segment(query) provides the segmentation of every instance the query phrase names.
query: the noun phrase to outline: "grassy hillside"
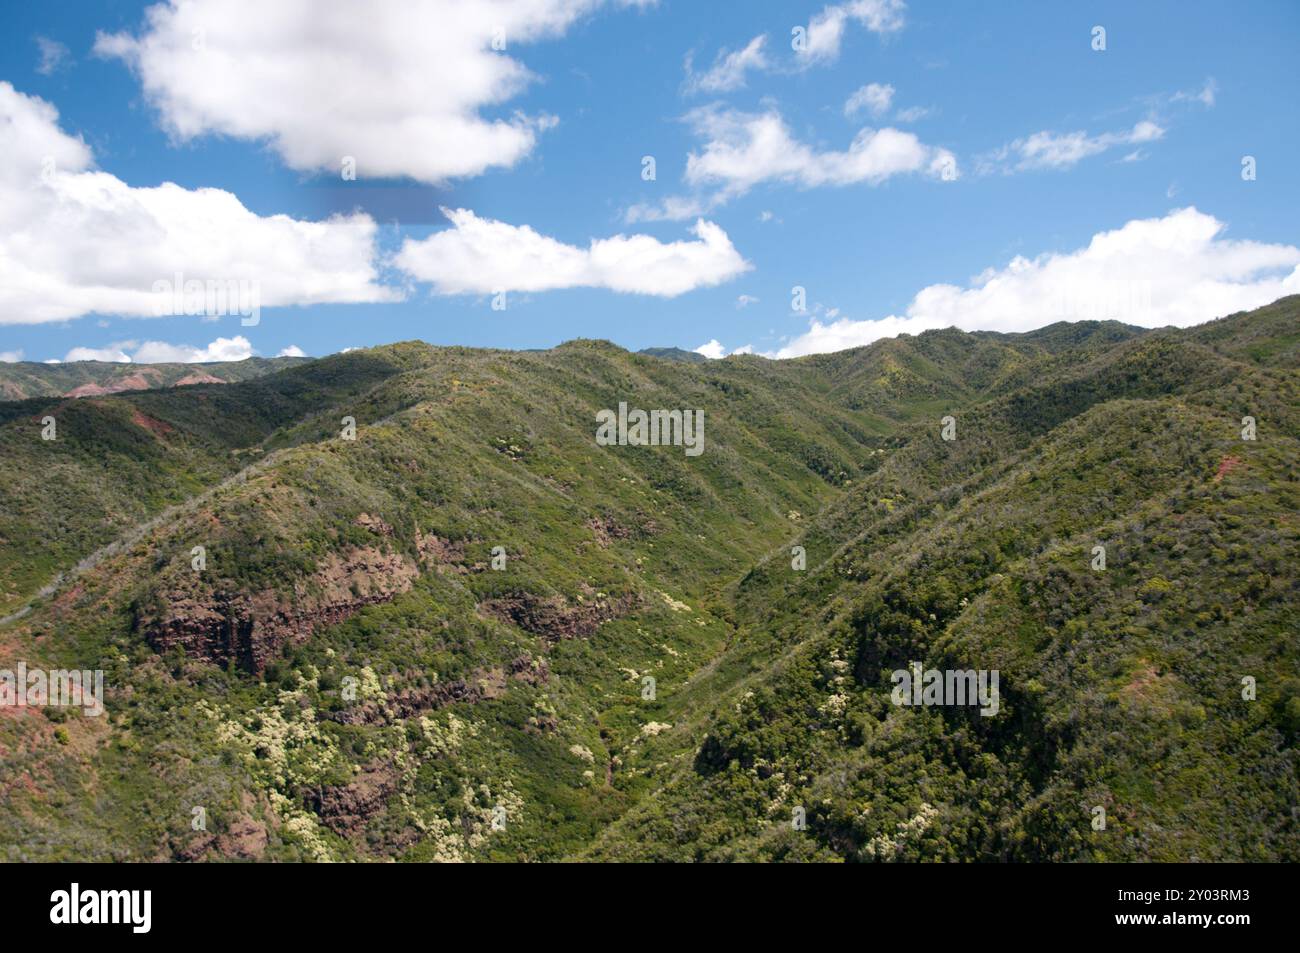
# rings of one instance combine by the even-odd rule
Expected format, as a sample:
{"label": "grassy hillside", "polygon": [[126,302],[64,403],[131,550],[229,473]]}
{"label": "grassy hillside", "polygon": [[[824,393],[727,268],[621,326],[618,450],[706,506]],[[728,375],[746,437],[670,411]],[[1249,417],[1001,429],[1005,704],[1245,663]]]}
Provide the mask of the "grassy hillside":
{"label": "grassy hillside", "polygon": [[[108,713],[97,719],[63,709],[0,710],[0,851],[10,859],[679,859],[966,860],[1295,859],[1300,657],[1296,650],[1300,402],[1294,343],[1300,298],[1194,329],[1144,333],[1112,323],[1059,324],[1025,336],[940,331],[782,363],[747,355],[699,363],[579,340],[545,352],[495,352],[405,344],[336,356],[246,382],[76,400],[2,404],[0,559],[19,618],[0,626],[0,663],[104,668]],[[892,705],[890,672],[909,665],[999,671],[999,712]],[[596,412],[617,406],[704,411],[704,449],[597,445]],[[33,596],[47,576],[81,562],[49,593]],[[59,441],[39,440],[43,415],[58,419]],[[1256,418],[1258,440],[1240,438],[1245,415]],[[941,439],[940,417],[955,418],[955,440]],[[1257,698],[1242,699],[1242,677],[1255,678]],[[1095,545],[1106,546],[1106,569],[1093,569]]]}

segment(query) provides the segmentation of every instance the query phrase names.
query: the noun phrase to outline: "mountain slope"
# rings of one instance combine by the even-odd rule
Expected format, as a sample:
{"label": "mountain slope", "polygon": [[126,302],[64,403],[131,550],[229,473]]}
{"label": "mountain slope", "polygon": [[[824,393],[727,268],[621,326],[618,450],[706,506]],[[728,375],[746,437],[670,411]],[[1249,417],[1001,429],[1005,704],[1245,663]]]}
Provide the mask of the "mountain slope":
{"label": "mountain slope", "polygon": [[[104,668],[108,713],[97,719],[63,709],[0,710],[0,750],[10,782],[0,790],[0,844],[11,859],[1034,859],[1295,859],[1300,676],[1295,640],[1300,387],[1290,336],[1300,323],[1300,298],[1196,329],[1145,333],[1109,323],[1053,326],[1025,336],[938,332],[782,363],[746,355],[702,364],[635,354],[592,340],[524,354],[406,344],[342,355],[248,382],[42,405],[0,404],[16,504],[49,483],[92,502],[81,509],[52,496],[71,533],[47,541],[33,512],[0,528],[8,565],[64,568],[110,540],[120,540],[46,596],[30,600],[37,573],[11,599],[33,609],[0,629],[0,669],[17,663]],[[909,665],[999,671],[999,712],[891,705],[891,672]],[[619,407],[704,411],[704,449],[598,445],[596,413]],[[53,406],[66,447],[38,446],[27,431]],[[167,424],[154,446],[127,428],[135,413]],[[943,415],[955,417],[956,440],[940,439]],[[1258,440],[1241,439],[1245,415],[1257,419]],[[111,491],[93,481],[96,466],[115,476]],[[1241,698],[1243,676],[1256,679],[1258,698]],[[1095,545],[1106,546],[1107,568],[1092,569]]]}
{"label": "mountain slope", "polygon": [[[976,409],[950,444],[926,432],[820,519],[802,541],[810,554],[807,578],[790,572],[781,553],[747,576],[736,593],[747,639],[716,666],[725,675],[695,689],[721,711],[698,725],[671,781],[605,834],[590,855],[599,858],[1094,859],[1296,859],[1300,841],[1294,820],[1300,699],[1295,638],[1300,489],[1295,482],[1300,401],[1295,373],[1264,376],[1183,343],[1184,334],[1165,334],[1124,345],[1077,372]],[[890,705],[891,673],[916,661],[928,668],[1000,670],[1002,707],[996,717]],[[1243,408],[1270,422],[1268,440],[1242,441],[1238,418]],[[1241,698],[1243,676],[1258,680],[1258,700]],[[791,829],[792,808],[806,810],[807,831]],[[1108,568],[1092,569],[1097,544],[1107,546]],[[1090,826],[1098,806],[1110,817],[1104,832]]]}
{"label": "mountain slope", "polygon": [[280,432],[301,418],[316,414],[336,400],[349,400],[376,381],[401,371],[402,355],[394,349],[383,357],[331,358],[235,385],[200,384],[171,390],[141,391],[101,398],[70,399],[52,396],[0,404],[0,570],[0,613],[10,613],[44,585],[127,530],[225,479],[293,437]]}

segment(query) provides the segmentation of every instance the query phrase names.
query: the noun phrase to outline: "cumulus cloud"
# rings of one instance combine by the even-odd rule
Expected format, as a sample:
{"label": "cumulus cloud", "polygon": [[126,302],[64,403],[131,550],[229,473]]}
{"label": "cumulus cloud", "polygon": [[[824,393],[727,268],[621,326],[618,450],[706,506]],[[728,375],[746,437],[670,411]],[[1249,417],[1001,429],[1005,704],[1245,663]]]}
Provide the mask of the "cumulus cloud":
{"label": "cumulus cloud", "polygon": [[[183,142],[208,133],[267,142],[292,169],[337,172],[344,156],[355,157],[358,177],[410,177],[433,184],[513,165],[533,149],[538,133],[554,123],[553,116],[516,113],[507,118],[483,116],[483,110],[499,107],[522,92],[536,77],[511,54],[518,46],[562,35],[574,21],[605,4],[603,0],[374,0],[363,7],[305,0],[171,0],[148,8],[140,34],[100,34],[94,48],[99,55],[123,59],[137,74],[166,131]],[[616,6],[647,6],[654,0],[614,0]]]}
{"label": "cumulus cloud", "polygon": [[635,204],[623,212],[627,222],[679,220],[705,214],[763,183],[779,182],[806,188],[860,184],[877,185],[897,175],[918,174],[941,179],[955,179],[959,173],[955,157],[948,150],[923,144],[915,134],[892,128],[861,128],[846,150],[820,151],[794,138],[779,112],[749,113],[712,106],[691,111],[685,118],[705,144],[688,155],[684,179],[697,190],[690,196],[672,196],[655,205]]}
{"label": "cumulus cloud", "polygon": [[[693,350],[709,359],[720,359],[730,355],[743,355],[756,353],[754,347],[749,344],[730,350],[716,339],[713,339]],[[770,354],[763,356],[774,357]]]}
{"label": "cumulus cloud", "polygon": [[[63,360],[67,362],[88,361],[131,363],[131,356],[122,349],[121,344],[134,346],[135,342],[122,342],[102,348],[75,347],[68,351]],[[60,363],[56,361],[48,363]]]}
{"label": "cumulus cloud", "polygon": [[845,103],[844,110],[845,115],[851,117],[865,110],[869,111],[872,115],[878,118],[886,114],[889,110],[896,92],[893,86],[889,84],[870,83],[861,87],[854,92]]}
{"label": "cumulus cloud", "polygon": [[296,345],[290,345],[281,349],[276,355],[278,357],[307,357],[306,353],[301,348]]}
{"label": "cumulus cloud", "polygon": [[173,295],[157,291],[158,283],[176,280],[234,282],[255,290],[261,306],[393,300],[394,292],[377,284],[375,221],[361,214],[314,222],[253,214],[230,192],[209,188],[190,190],[171,183],[145,188],[132,187],[107,172],[96,171],[89,146],[59,129],[57,110],[43,99],[24,95],[5,82],[0,84],[0,193],[0,324],[37,323],[64,320],[94,313],[139,316],[166,314]]}
{"label": "cumulus cloud", "polygon": [[648,235],[621,235],[591,241],[587,248],[566,244],[528,228],[479,217],[467,209],[442,210],[454,226],[420,240],[406,239],[393,264],[413,278],[430,283],[437,294],[494,293],[498,291],[540,291],[582,287],[603,288],[619,292],[673,297],[697,288],[719,284],[752,268],[737,251],[722,228],[708,221],[698,220],[692,230],[697,240],[664,243]]}
{"label": "cumulus cloud", "polygon": [[1093,135],[1080,131],[1065,133],[1041,131],[1025,138],[1015,140],[979,161],[980,172],[1002,171],[1007,172],[1046,169],[1066,169],[1089,157],[1102,153],[1118,146],[1146,144],[1163,138],[1166,130],[1153,120],[1141,120],[1131,130]]}
{"label": "cumulus cloud", "polygon": [[939,177],[949,168],[955,176],[956,160],[948,150],[924,145],[914,134],[891,128],[863,128],[844,151],[819,151],[793,138],[781,114],[773,111],[757,114],[711,108],[693,111],[689,118],[698,134],[707,140],[702,150],[688,155],[685,178],[692,185],[718,185],[727,196],[742,194],[761,182],[781,181],[807,188],[865,183],[876,185],[896,175],[918,173]]}
{"label": "cumulus cloud", "polygon": [[844,34],[849,23],[855,23],[875,33],[886,34],[903,29],[905,6],[903,0],[853,0],[846,3],[830,5],[811,18],[807,26],[805,41],[799,56],[806,65],[830,64],[838,59]]}
{"label": "cumulus cloud", "polygon": [[812,320],[808,331],[768,357],[790,357],[860,346],[884,337],[948,327],[1021,333],[1062,320],[1115,319],[1141,327],[1187,326],[1267,304],[1285,295],[1300,293],[1300,247],[1225,238],[1225,223],[1190,206],[1159,218],[1131,221],[1120,228],[1096,234],[1086,246],[1072,252],[1044,254],[1032,259],[1018,257],[1002,268],[990,268],[964,287],[940,283],[924,288],[913,298],[904,315],[892,315],[876,320]]}
{"label": "cumulus cloud", "polygon": [[241,361],[254,355],[254,351],[249,341],[241,335],[230,338],[219,337],[203,348],[183,344],[177,345],[159,341],[124,341],[111,344],[103,348],[74,347],[65,355],[64,362],[89,361],[128,363],[199,363]]}
{"label": "cumulus cloud", "polygon": [[21,349],[9,351],[0,351],[0,363],[15,363],[23,360],[24,353]]}
{"label": "cumulus cloud", "polygon": [[711,68],[702,73],[693,73],[691,60],[688,56],[686,64],[687,77],[685,89],[689,93],[705,93],[712,94],[732,91],[744,87],[748,70],[765,70],[769,65],[765,52],[766,36],[760,35],[753,38],[744,48],[734,51],[720,50]]}

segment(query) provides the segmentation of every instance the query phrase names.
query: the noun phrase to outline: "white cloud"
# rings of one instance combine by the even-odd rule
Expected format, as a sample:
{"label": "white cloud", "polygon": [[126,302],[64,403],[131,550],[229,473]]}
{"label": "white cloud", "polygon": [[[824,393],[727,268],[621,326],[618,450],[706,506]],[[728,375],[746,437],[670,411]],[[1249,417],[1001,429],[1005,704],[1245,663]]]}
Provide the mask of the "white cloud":
{"label": "white cloud", "polygon": [[831,63],[838,59],[844,33],[849,22],[854,22],[877,34],[886,34],[901,30],[904,24],[905,4],[900,0],[851,0],[851,2],[828,6],[811,18],[807,26],[804,48],[798,54],[806,65]]}
{"label": "white cloud", "polygon": [[255,353],[249,341],[241,335],[230,338],[218,338],[203,348],[186,345],[176,345],[159,341],[148,341],[141,343],[130,341],[117,342],[104,348],[73,347],[65,356],[64,362],[85,361],[95,361],[129,363],[201,363],[239,361],[249,358]]}
{"label": "white cloud", "polygon": [[931,115],[932,111],[929,107],[912,106],[898,110],[895,114],[895,119],[900,122],[908,123],[918,121]]}
{"label": "white cloud", "polygon": [[1214,78],[1210,76],[1199,90],[1181,91],[1174,94],[1170,97],[1172,102],[1199,102],[1208,108],[1212,108],[1216,103],[1216,99],[1218,87]]}
{"label": "white cloud", "polygon": [[696,191],[690,195],[669,196],[657,204],[635,204],[623,212],[627,223],[683,220],[707,214],[763,182],[783,182],[806,188],[859,184],[877,185],[894,176],[917,173],[936,178],[955,179],[959,174],[956,159],[949,150],[925,145],[913,133],[891,128],[861,128],[845,151],[819,151],[795,139],[779,112],[749,113],[712,106],[692,110],[684,117],[704,144],[701,150],[689,153],[684,178]]}
{"label": "white cloud", "polygon": [[308,355],[297,345],[290,345],[283,348],[277,353],[276,357],[304,357]]}
{"label": "white cloud", "polygon": [[0,363],[15,363],[23,360],[24,352],[20,349],[16,350],[0,352]]}
{"label": "white cloud", "polygon": [[870,83],[859,88],[849,97],[844,106],[844,114],[851,117],[864,110],[868,110],[873,116],[878,118],[886,114],[890,109],[895,92],[895,88],[889,84]]}
{"label": "white cloud", "polygon": [[1130,221],[1121,228],[1096,234],[1087,246],[1072,252],[1043,254],[1033,259],[1018,257],[1001,269],[989,269],[964,288],[946,284],[931,285],[917,293],[903,316],[893,315],[877,320],[812,320],[808,331],[768,357],[791,357],[864,345],[880,338],[946,327],[1009,332],[1029,331],[1061,320],[1114,319],[1142,327],[1187,326],[1266,304],[1286,295],[1300,293],[1300,247],[1223,238],[1225,224],[1189,206],[1160,218]]}
{"label": "white cloud", "polygon": [[716,339],[713,339],[693,351],[711,359],[720,359],[729,355],[742,355],[755,353],[753,346],[748,344],[730,351]]}
{"label": "white cloud", "polygon": [[624,218],[627,224],[637,224],[643,222],[672,221],[681,221],[701,216],[708,213],[719,203],[715,200],[686,196],[669,196],[659,204],[639,203],[630,206],[624,213]]}
{"label": "white cloud", "polygon": [[71,57],[69,48],[61,42],[42,36],[38,36],[35,38],[40,56],[40,61],[36,68],[36,72],[45,76],[49,76],[70,64]]}
{"label": "white cloud", "polygon": [[[510,167],[532,151],[539,131],[553,125],[555,118],[544,115],[485,118],[480,111],[505,104],[532,83],[535,75],[511,55],[519,46],[562,35],[574,21],[603,5],[601,0],[373,0],[363,7],[302,0],[170,0],[148,8],[142,34],[100,34],[94,49],[101,55],[123,59],[136,72],[166,131],[182,142],[207,133],[267,142],[294,170],[338,172],[343,156],[355,157],[358,177],[409,177],[432,183],[479,174],[492,167]],[[645,6],[654,0],[621,0],[617,6]]]}
{"label": "white cloud", "polygon": [[685,179],[692,185],[717,185],[727,198],[742,194],[757,184],[768,181],[783,181],[807,188],[865,183],[876,185],[895,175],[917,173],[940,177],[946,165],[956,172],[956,160],[948,150],[924,145],[914,134],[890,128],[860,130],[845,151],[819,151],[794,139],[780,114],[773,111],[757,114],[711,108],[696,110],[688,116],[698,134],[707,140],[702,150],[688,155]]}
{"label": "white cloud", "polygon": [[138,363],[196,363],[241,361],[251,357],[255,353],[249,341],[241,335],[230,338],[219,337],[202,349],[186,345],[173,345],[156,341],[145,342],[133,355],[133,360]]}
{"label": "white cloud", "polygon": [[1082,160],[1119,146],[1149,143],[1161,139],[1165,133],[1165,129],[1152,120],[1141,120],[1130,130],[1093,136],[1081,131],[1066,133],[1040,131],[1026,138],[1018,139],[982,159],[978,165],[981,172],[987,173],[1000,170],[1006,172],[1046,169],[1068,169]]}
{"label": "white cloud", "polygon": [[66,354],[63,360],[67,362],[86,361],[93,361],[127,363],[131,363],[131,356],[117,345],[111,345],[103,348],[74,347]]}
{"label": "white cloud", "polygon": [[742,309],[752,304],[760,302],[758,298],[747,294],[742,294],[737,297],[736,305],[737,309]]}
{"label": "white cloud", "polygon": [[719,284],[752,268],[737,251],[722,228],[708,221],[698,220],[692,230],[698,240],[663,243],[647,234],[593,239],[586,248],[566,244],[529,228],[478,217],[469,209],[443,210],[454,226],[421,240],[407,239],[393,261],[397,267],[417,280],[432,283],[434,292],[445,295],[507,291],[538,291],[583,287],[604,288],[620,292],[672,297],[697,288]]}
{"label": "white cloud", "polygon": [[256,291],[260,307],[338,302],[376,302],[394,299],[394,292],[377,284],[375,222],[363,213],[316,222],[253,214],[230,192],[209,188],[190,190],[169,182],[150,188],[133,188],[109,173],[94,170],[91,151],[81,139],[70,137],[58,127],[58,112],[46,101],[24,95],[5,82],[0,86],[0,223],[0,325],[58,321],[94,313],[155,317],[172,299],[154,292],[155,283],[183,275],[185,280],[239,282]]}
{"label": "white cloud", "polygon": [[767,69],[769,65],[764,49],[767,39],[764,34],[753,38],[743,49],[735,51],[720,50],[711,68],[703,73],[697,74],[692,71],[689,56],[686,65],[687,77],[685,89],[689,93],[718,93],[731,91],[745,87],[746,71]]}

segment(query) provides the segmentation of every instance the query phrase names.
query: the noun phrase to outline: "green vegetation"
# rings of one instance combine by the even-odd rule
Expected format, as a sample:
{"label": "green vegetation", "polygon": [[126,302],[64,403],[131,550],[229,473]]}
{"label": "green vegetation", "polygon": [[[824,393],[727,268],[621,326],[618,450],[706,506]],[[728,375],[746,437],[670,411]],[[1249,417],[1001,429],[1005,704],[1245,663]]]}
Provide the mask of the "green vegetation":
{"label": "green vegetation", "polygon": [[[99,719],[57,707],[0,713],[0,855],[10,859],[791,860],[1300,860],[1296,821],[1300,684],[1297,620],[1300,297],[1194,329],[1143,332],[1110,322],[1055,325],[1024,336],[941,331],[783,363],[746,355],[704,362],[578,340],[545,352],[478,351],[410,343],[341,355],[238,383],[0,404],[0,555],[6,611],[33,608],[0,628],[0,664],[104,669],[107,713]],[[928,668],[998,670],[1000,712],[892,705],[890,673],[915,661]],[[595,412],[618,406],[703,409],[705,448],[596,446]],[[59,440],[39,439],[44,415],[57,417]],[[940,439],[941,416],[955,417],[957,440]],[[1257,419],[1258,440],[1241,439],[1242,417]],[[35,594],[57,572],[71,570],[52,594]],[[356,419],[356,441],[341,439],[345,416]],[[206,569],[193,571],[193,547],[204,546]]]}

